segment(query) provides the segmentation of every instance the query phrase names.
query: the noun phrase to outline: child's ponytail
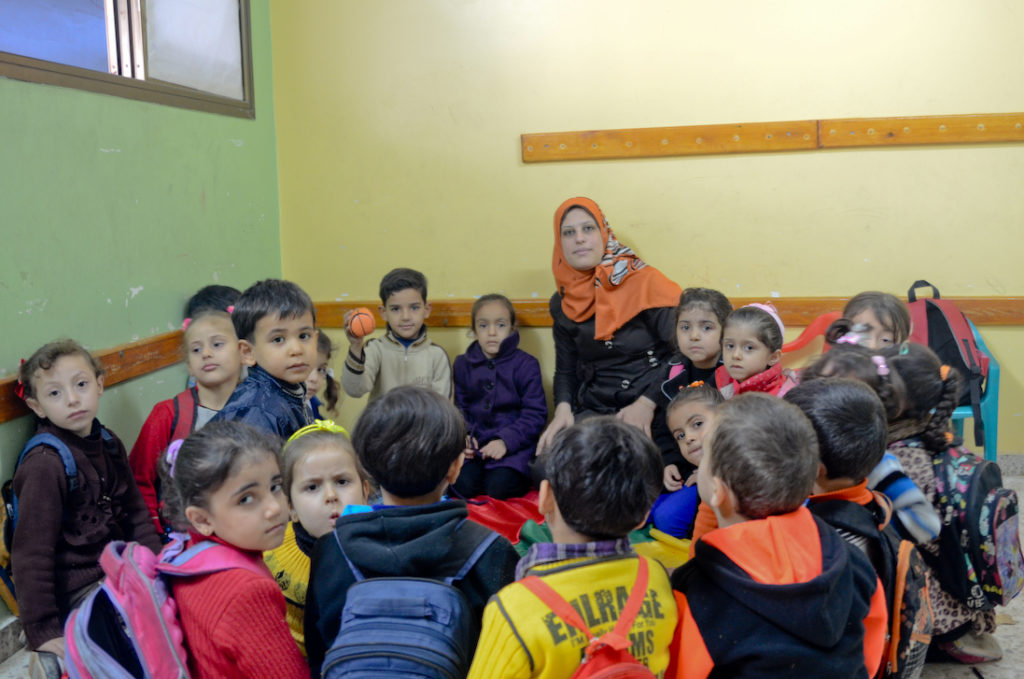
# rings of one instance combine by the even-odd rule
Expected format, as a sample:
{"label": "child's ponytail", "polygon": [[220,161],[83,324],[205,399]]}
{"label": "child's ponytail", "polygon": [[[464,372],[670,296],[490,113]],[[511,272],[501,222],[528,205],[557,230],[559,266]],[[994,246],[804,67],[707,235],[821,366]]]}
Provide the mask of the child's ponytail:
{"label": "child's ponytail", "polygon": [[183,440],[174,441],[160,458],[159,467],[163,493],[162,518],[176,530],[186,531],[191,527],[186,515],[187,506],[208,507],[209,498],[240,465],[253,458],[268,454],[277,457],[280,450],[280,440],[248,425],[235,421],[218,421],[209,423]]}
{"label": "child's ponytail", "polygon": [[940,376],[943,383],[940,398],[933,411],[928,426],[922,434],[922,438],[929,450],[938,453],[945,451],[952,445],[957,445],[961,442],[956,440],[950,428],[950,421],[953,412],[958,405],[961,391],[961,380],[959,372],[944,363],[940,368]]}

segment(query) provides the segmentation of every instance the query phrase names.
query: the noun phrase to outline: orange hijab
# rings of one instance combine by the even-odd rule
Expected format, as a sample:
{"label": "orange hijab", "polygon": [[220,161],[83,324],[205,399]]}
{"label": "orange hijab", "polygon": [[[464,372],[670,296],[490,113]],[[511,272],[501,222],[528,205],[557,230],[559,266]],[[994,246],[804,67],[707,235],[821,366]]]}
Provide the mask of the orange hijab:
{"label": "orange hijab", "polygon": [[[566,316],[575,322],[582,322],[595,315],[595,340],[609,340],[617,330],[642,311],[652,308],[673,307],[678,304],[681,288],[661,273],[638,258],[632,250],[618,242],[596,202],[584,197],[569,198],[559,206],[554,217],[555,240],[552,266],[555,280],[562,299],[562,309]],[[605,243],[605,252],[597,266],[592,270],[580,271],[569,265],[564,259],[561,246],[561,224],[565,213],[575,207],[579,207],[590,213],[598,224]]]}

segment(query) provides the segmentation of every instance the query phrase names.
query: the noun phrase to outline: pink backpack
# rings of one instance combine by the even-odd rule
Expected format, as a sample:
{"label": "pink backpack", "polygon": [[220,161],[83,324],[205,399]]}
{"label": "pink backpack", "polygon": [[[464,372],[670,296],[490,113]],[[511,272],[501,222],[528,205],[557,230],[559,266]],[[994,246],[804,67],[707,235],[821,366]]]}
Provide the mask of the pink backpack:
{"label": "pink backpack", "polygon": [[170,595],[168,578],[202,575],[232,568],[241,568],[266,575],[266,566],[253,561],[237,550],[212,541],[201,542],[184,551],[181,540],[174,540],[163,549],[159,557],[140,543],[116,541],[107,545],[99,561],[106,576],[101,586],[88,596],[79,608],[72,612],[65,625],[66,662],[69,679],[188,679],[187,657],[175,601]]}

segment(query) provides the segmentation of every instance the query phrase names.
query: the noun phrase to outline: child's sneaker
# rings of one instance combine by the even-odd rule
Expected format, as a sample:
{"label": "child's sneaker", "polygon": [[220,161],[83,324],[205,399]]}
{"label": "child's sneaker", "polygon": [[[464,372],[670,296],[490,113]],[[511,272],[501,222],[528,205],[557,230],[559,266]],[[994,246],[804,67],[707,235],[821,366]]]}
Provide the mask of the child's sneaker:
{"label": "child's sneaker", "polygon": [[29,664],[29,675],[30,679],[61,679],[63,671],[59,657],[53,653],[45,652],[32,652]]}
{"label": "child's sneaker", "polygon": [[966,664],[973,664],[1000,660],[1003,656],[1002,648],[992,633],[976,633],[970,632],[954,640],[939,644],[940,649],[954,660]]}

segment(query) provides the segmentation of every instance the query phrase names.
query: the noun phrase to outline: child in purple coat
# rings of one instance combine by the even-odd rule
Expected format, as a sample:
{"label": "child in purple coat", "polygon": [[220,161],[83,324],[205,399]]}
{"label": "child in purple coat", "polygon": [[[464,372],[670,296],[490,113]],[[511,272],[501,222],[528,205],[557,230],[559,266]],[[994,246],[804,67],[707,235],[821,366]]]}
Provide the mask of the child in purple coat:
{"label": "child in purple coat", "polygon": [[466,498],[482,495],[503,499],[524,495],[531,487],[529,465],[547,420],[547,409],[539,364],[536,358],[518,348],[519,337],[512,303],[504,295],[490,294],[477,299],[472,309],[472,327],[476,340],[454,363],[455,404],[464,416],[469,434],[462,471],[454,486],[456,492]]}

